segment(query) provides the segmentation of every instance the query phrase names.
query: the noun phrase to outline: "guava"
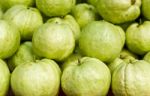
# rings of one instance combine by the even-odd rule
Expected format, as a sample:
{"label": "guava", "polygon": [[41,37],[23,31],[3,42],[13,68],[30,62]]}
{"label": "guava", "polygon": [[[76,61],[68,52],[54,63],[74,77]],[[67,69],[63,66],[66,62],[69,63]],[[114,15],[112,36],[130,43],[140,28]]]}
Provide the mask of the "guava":
{"label": "guava", "polygon": [[67,15],[71,10],[73,6],[74,8],[76,1],[76,0],[36,0],[36,5],[39,10],[46,15],[51,17],[54,16],[64,16]]}
{"label": "guava", "polygon": [[43,20],[41,15],[38,9],[32,7],[28,7],[24,5],[18,5],[14,6],[5,12],[4,16],[3,16],[5,20],[9,21],[12,24],[17,27],[21,34],[21,39],[24,40],[31,40],[32,38],[32,36],[34,32],[37,28],[43,24]]}
{"label": "guava", "polygon": [[20,65],[16,67],[14,71],[12,72],[11,79],[11,86],[13,93],[17,96],[57,96],[59,90],[60,84],[60,77],[61,73],[60,69],[57,64],[57,63],[52,60],[48,59],[41,59],[43,60],[38,60],[34,62],[28,62],[25,64]]}
{"label": "guava", "polygon": [[97,10],[104,20],[111,22],[115,24],[119,24],[127,22],[133,21],[138,18],[140,14],[141,0],[123,0],[125,1],[121,0],[98,0],[96,6]]}
{"label": "guava", "polygon": [[120,53],[124,45],[125,41],[125,34],[122,28],[116,25],[114,25],[106,21],[102,20],[100,21],[94,21],[86,25],[82,30],[82,31],[80,35],[79,42],[79,47],[83,55],[97,58],[104,62],[109,63],[119,56]]}
{"label": "guava", "polygon": [[48,22],[44,24],[38,28],[39,29],[35,31],[33,35],[32,42],[33,46],[33,50],[38,56],[46,58],[53,59],[57,61],[61,61],[68,57],[68,56],[72,54],[75,46],[75,40],[72,30],[68,25],[64,24],[61,22]]}

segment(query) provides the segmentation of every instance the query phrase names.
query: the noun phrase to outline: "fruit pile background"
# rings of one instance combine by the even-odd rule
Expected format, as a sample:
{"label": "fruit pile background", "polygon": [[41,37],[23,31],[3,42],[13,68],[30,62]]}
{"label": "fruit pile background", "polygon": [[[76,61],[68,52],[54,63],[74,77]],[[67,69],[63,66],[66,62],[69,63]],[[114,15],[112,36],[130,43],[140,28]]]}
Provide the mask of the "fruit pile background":
{"label": "fruit pile background", "polygon": [[150,96],[150,22],[150,0],[4,0],[0,0],[0,96],[74,96]]}

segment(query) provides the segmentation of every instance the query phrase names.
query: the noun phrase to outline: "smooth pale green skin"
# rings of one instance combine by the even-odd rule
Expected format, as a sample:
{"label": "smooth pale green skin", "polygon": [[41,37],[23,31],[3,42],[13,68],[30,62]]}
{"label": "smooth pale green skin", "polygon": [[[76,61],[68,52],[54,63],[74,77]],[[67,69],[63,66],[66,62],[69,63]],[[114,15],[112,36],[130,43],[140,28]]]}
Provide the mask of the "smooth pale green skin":
{"label": "smooth pale green skin", "polygon": [[63,70],[70,66],[74,65],[78,65],[79,62],[80,64],[79,58],[80,60],[82,56],[80,55],[82,54],[76,54],[78,53],[70,55],[67,59],[66,57],[66,61],[65,59],[64,62],[61,66],[62,70]]}
{"label": "smooth pale green skin", "polygon": [[25,5],[29,7],[29,6],[33,6],[35,2],[35,0],[1,0],[0,3],[0,4],[2,7],[4,11],[5,11],[15,5]]}
{"label": "smooth pale green skin", "polygon": [[3,11],[1,7],[0,10],[0,20],[3,16]]}
{"label": "smooth pale green skin", "polygon": [[51,17],[52,16],[64,16],[70,12],[73,6],[74,8],[76,1],[77,0],[36,0],[36,5],[39,10],[46,15]]}
{"label": "smooth pale green skin", "polygon": [[150,20],[150,13],[149,12],[150,8],[149,3],[150,5],[150,0],[142,0],[142,4],[141,9],[142,14],[145,18]]}
{"label": "smooth pale green skin", "polygon": [[73,33],[71,29],[68,25],[59,23],[60,22],[52,23],[48,22],[44,24],[33,34],[32,42],[33,46],[33,50],[38,56],[47,58],[52,59],[56,59],[54,60],[60,61],[66,58],[73,52],[75,45],[75,39]]}
{"label": "smooth pale green skin", "polygon": [[95,11],[95,7],[86,3],[80,3],[82,4],[77,4],[72,10],[71,14],[72,14],[80,26],[80,28],[83,28],[84,26],[92,21],[98,20],[98,14],[96,10]]}
{"label": "smooth pale green skin", "polygon": [[100,15],[102,16],[104,20],[111,22],[115,24],[119,24],[131,21],[133,21],[137,18],[139,17],[140,13],[141,0],[123,0],[125,1],[121,0],[98,0],[96,6],[97,9]]}
{"label": "smooth pale green skin", "polygon": [[88,24],[88,25],[84,27],[80,35],[79,42],[79,47],[82,53],[83,54],[87,56],[94,57],[95,57],[107,63],[109,63],[119,56],[120,53],[124,45],[125,39],[125,34],[122,28],[118,26],[117,26],[105,21],[94,21]]}
{"label": "smooth pale green skin", "polygon": [[112,74],[115,69],[116,68],[122,64],[122,62],[127,61],[129,60],[127,59],[138,59],[138,56],[134,54],[126,49],[123,49],[120,54],[120,56],[110,63],[109,62],[108,67],[110,70]]}
{"label": "smooth pale green skin", "polygon": [[59,90],[60,82],[60,77],[61,73],[60,69],[56,63],[52,60],[48,59],[44,59],[39,61],[33,62],[29,62],[25,64],[21,65],[18,66],[13,72],[11,76],[11,87],[13,91],[16,96],[57,96]]}
{"label": "smooth pale green skin", "polygon": [[6,63],[1,59],[0,60],[0,79],[1,77],[0,82],[0,96],[6,96],[9,88],[10,74],[9,70]]}
{"label": "smooth pale green skin", "polygon": [[130,51],[139,55],[142,55],[149,51],[150,51],[150,37],[149,39],[150,35],[150,21],[146,21],[142,24],[135,23],[129,26],[126,32],[126,44],[128,48]]}
{"label": "smooth pale green skin", "polygon": [[147,62],[143,60],[134,60],[136,61],[132,61],[128,63],[124,62],[124,63],[117,67],[113,73],[112,78],[112,90],[115,96],[148,96],[150,93],[150,82],[149,84],[150,78],[150,64]]}
{"label": "smooth pale green skin", "polygon": [[144,60],[150,63],[150,52],[148,52],[144,55],[143,60]]}
{"label": "smooth pale green skin", "polygon": [[22,43],[16,53],[8,59],[8,65],[10,70],[12,71],[19,65],[23,64],[27,62],[35,61],[35,60],[39,59],[39,57],[35,55],[32,49],[32,42],[31,41],[27,41],[23,43]]}
{"label": "smooth pale green skin", "polygon": [[17,27],[21,34],[21,39],[24,40],[31,40],[32,38],[32,36],[34,32],[37,28],[43,24],[43,20],[41,15],[39,11],[38,10],[38,9],[32,7],[28,7],[23,5],[18,5],[14,6],[8,10],[6,12],[3,17],[4,17],[5,20],[7,20]]}
{"label": "smooth pale green skin", "polygon": [[62,18],[58,17],[55,17],[48,20],[47,22],[52,22],[50,23],[54,22],[54,23],[58,22],[64,24],[66,24],[71,28],[74,35],[74,37],[77,43],[80,35],[80,26],[79,25],[73,16],[69,15],[66,15],[66,16]]}
{"label": "smooth pale green skin", "polygon": [[19,31],[14,27],[16,26],[14,26],[8,22],[4,20],[0,20],[0,57],[1,59],[5,59],[11,56],[16,52],[19,47],[20,43],[20,35]]}
{"label": "smooth pale green skin", "polygon": [[98,1],[99,0],[87,0],[88,3],[94,6],[96,6],[96,5]]}
{"label": "smooth pale green skin", "polygon": [[111,77],[110,72],[108,68],[104,63],[99,60],[95,58],[87,57],[83,57],[82,59],[81,57],[80,63],[75,62],[73,62],[78,64],[73,64],[73,65],[68,67],[63,71],[61,79],[61,85],[64,92],[67,96],[106,96],[106,95],[108,92],[111,80]]}

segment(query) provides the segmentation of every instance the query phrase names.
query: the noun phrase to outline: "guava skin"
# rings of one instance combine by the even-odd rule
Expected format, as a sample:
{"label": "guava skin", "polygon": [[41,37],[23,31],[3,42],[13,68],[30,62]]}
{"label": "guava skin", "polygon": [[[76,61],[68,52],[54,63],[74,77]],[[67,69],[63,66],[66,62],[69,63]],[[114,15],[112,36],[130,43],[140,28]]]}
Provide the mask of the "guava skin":
{"label": "guava skin", "polygon": [[35,56],[35,52],[34,54],[32,47],[32,42],[31,41],[27,41],[23,43],[22,43],[15,54],[8,59],[8,64],[10,71],[12,71],[18,66],[27,62],[31,62],[32,60],[32,62],[37,60],[40,59],[36,54]]}
{"label": "guava skin", "polygon": [[39,28],[35,33],[34,31],[32,42],[33,46],[33,50],[38,56],[47,58],[56,60],[57,61],[61,61],[68,57],[73,52],[75,45],[75,39],[73,33],[71,29],[68,25],[64,24],[62,24],[58,22],[52,23],[48,22],[46,23]]}
{"label": "guava skin", "polygon": [[26,64],[19,65],[13,72],[11,76],[11,87],[13,91],[16,96],[57,96],[59,90],[60,84],[60,77],[61,73],[60,69],[56,63],[52,60],[46,59],[44,59],[39,61],[33,62],[29,62]]}
{"label": "guava skin", "polygon": [[98,19],[99,16],[94,6],[90,5],[86,3],[80,3],[82,4],[78,4],[74,7],[73,8],[71,12],[72,15],[76,20],[80,26],[80,28],[83,28],[84,26],[92,21],[98,20],[99,18]]}
{"label": "guava skin", "polygon": [[150,15],[149,11],[150,9],[150,5],[149,7],[150,1],[148,0],[142,0],[142,4],[141,9],[142,14],[146,19],[150,20]]}
{"label": "guava skin", "polygon": [[92,5],[96,6],[98,0],[87,0],[88,3]]}
{"label": "guava skin", "polygon": [[124,45],[125,41],[125,34],[122,28],[118,26],[117,26],[105,21],[93,21],[83,28],[81,34],[80,33],[79,43],[79,47],[83,55],[97,58],[104,62],[109,63],[119,56],[120,53]]}
{"label": "guava skin", "polygon": [[133,60],[135,61],[128,60],[131,62],[124,62],[117,67],[114,71],[112,75],[112,90],[115,96],[148,96],[150,93],[150,82],[149,84],[150,78],[150,64],[147,62],[143,60]]}
{"label": "guava skin", "polygon": [[56,23],[57,22],[68,25],[72,30],[72,31],[74,35],[74,37],[76,41],[77,44],[78,42],[78,41],[80,34],[80,26],[79,25],[73,16],[69,15],[67,15],[61,18],[59,17],[55,17],[50,19],[49,18],[47,22],[49,22],[53,23],[51,22]]}
{"label": "guava skin", "polygon": [[63,90],[67,96],[106,96],[107,92],[108,92],[111,80],[111,77],[110,72],[108,68],[104,63],[99,60],[95,58],[88,57],[85,57],[81,58],[79,63],[76,65],[74,64],[68,67],[63,71],[61,79],[61,85]]}
{"label": "guava skin", "polygon": [[126,44],[129,50],[134,53],[139,55],[143,55],[149,51],[150,51],[150,37],[149,39],[150,35],[150,21],[146,21],[142,24],[134,23],[128,27],[128,28],[126,32]]}
{"label": "guava skin", "polygon": [[143,60],[144,60],[150,63],[150,52],[148,52],[144,55]]}
{"label": "guava skin", "polygon": [[14,26],[8,22],[4,20],[0,20],[0,58],[3,59],[9,58],[11,56],[16,52],[20,45],[20,34],[18,30],[17,30],[15,26]]}
{"label": "guava skin", "polygon": [[97,10],[104,20],[108,21],[115,24],[119,24],[131,21],[133,21],[139,17],[140,13],[141,0],[123,0],[125,1],[121,0],[98,0],[96,6]]}
{"label": "guava skin", "polygon": [[23,40],[31,40],[32,38],[32,36],[35,30],[37,30],[37,28],[43,24],[43,19],[41,15],[41,14],[38,9],[32,7],[28,7],[24,5],[18,5],[14,6],[6,11],[3,17],[4,17],[4,19],[8,21],[18,28],[19,32],[20,31],[22,41]]}
{"label": "guava skin", "polygon": [[0,79],[1,77],[0,84],[0,96],[6,96],[8,92],[10,79],[10,73],[6,63],[1,59],[0,60]]}
{"label": "guava skin", "polygon": [[52,0],[36,0],[36,5],[39,10],[47,16],[53,17],[54,16],[64,16],[70,12],[73,6],[75,6],[76,0],[54,0],[56,1]]}

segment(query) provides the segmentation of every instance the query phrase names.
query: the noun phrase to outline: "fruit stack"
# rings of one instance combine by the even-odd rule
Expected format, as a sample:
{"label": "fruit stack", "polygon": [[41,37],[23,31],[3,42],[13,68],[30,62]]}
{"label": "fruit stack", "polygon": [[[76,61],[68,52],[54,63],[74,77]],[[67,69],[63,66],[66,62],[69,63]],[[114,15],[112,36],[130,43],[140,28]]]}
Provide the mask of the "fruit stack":
{"label": "fruit stack", "polygon": [[150,20],[150,0],[0,0],[0,96],[150,96]]}

